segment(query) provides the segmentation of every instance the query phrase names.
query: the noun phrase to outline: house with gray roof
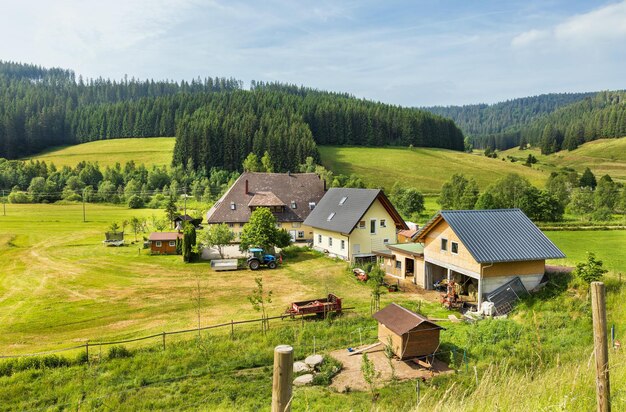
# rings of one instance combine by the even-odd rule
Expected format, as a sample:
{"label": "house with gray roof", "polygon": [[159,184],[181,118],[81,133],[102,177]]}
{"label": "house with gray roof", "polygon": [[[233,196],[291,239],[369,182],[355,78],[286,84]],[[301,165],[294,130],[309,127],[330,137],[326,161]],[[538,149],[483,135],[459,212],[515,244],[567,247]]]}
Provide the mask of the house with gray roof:
{"label": "house with gray roof", "polygon": [[325,193],[325,182],[316,173],[270,173],[244,172],[207,213],[207,221],[208,225],[224,223],[228,225],[234,233],[237,239],[243,227],[249,220],[251,214],[256,208],[263,207],[269,208],[276,218],[278,225],[290,233],[293,241],[310,241],[313,237],[313,229],[304,225],[304,221],[317,206]]}
{"label": "house with gray roof", "polygon": [[314,232],[313,245],[315,249],[336,257],[349,261],[370,260],[375,259],[374,250],[383,248],[385,244],[397,242],[397,230],[408,229],[407,225],[381,189],[331,188],[326,193],[316,208],[312,211],[304,222],[304,225],[312,227]]}
{"label": "house with gray roof", "polygon": [[[497,210],[446,210],[438,212],[416,235],[416,242],[421,243],[423,247],[421,260],[417,254],[411,257],[411,265],[414,269],[413,282],[427,289],[433,289],[434,284],[443,280],[454,280],[461,294],[475,294],[479,305],[485,296],[518,276],[526,289],[530,290],[538,286],[545,273],[545,260],[550,259],[558,259],[566,257],[520,209],[499,209]],[[404,259],[400,264],[409,265]]]}

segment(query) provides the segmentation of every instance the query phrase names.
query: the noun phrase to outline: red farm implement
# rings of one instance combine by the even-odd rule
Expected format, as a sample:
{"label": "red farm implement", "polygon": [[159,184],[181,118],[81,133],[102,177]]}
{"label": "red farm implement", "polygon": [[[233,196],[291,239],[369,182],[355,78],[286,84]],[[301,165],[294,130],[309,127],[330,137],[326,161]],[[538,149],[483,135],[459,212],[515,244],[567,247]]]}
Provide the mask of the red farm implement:
{"label": "red farm implement", "polygon": [[341,313],[342,309],[342,299],[333,294],[328,294],[327,298],[317,299],[297,302],[293,302],[287,309],[285,313],[292,316],[292,317],[316,314],[318,316],[323,317],[332,312]]}

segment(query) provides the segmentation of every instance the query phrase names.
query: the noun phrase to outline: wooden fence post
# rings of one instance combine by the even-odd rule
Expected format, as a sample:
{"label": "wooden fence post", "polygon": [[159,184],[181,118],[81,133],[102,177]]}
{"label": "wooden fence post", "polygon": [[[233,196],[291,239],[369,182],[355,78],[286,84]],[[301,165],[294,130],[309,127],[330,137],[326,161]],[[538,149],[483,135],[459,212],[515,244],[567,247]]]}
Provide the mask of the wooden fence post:
{"label": "wooden fence post", "polygon": [[608,412],[611,410],[610,403],[610,387],[608,358],[607,335],[606,310],[605,297],[605,286],[603,282],[591,282],[591,289],[592,311],[594,340],[594,346],[596,365],[596,378],[597,410],[600,412]]}
{"label": "wooden fence post", "polygon": [[288,345],[280,345],[275,347],[274,354],[273,381],[272,403],[271,412],[290,412],[291,408],[293,369],[293,359],[294,361],[293,347]]}

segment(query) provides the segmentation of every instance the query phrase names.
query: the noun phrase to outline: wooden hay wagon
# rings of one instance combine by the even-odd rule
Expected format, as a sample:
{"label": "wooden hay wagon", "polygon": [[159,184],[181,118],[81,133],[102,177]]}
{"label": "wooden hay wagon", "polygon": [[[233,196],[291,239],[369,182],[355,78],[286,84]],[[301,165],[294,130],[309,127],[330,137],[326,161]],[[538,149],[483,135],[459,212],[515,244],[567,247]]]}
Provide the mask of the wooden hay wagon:
{"label": "wooden hay wagon", "polygon": [[332,312],[341,313],[342,311],[342,299],[331,293],[325,298],[317,299],[297,302],[293,302],[287,309],[285,313],[292,316],[292,317],[310,315],[314,314],[323,318],[327,314]]}

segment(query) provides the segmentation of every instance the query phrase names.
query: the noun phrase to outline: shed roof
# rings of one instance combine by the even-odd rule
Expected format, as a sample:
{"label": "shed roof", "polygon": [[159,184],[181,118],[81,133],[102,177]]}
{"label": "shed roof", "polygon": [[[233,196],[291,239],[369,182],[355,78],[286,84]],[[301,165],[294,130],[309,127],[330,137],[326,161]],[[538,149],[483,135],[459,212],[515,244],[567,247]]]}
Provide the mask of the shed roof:
{"label": "shed roof", "polygon": [[405,252],[409,254],[416,255],[423,255],[424,247],[421,243],[399,243],[397,244],[391,244],[387,245],[387,248],[393,251]]}
{"label": "shed roof", "polygon": [[436,329],[445,329],[421,315],[407,309],[392,302],[391,304],[374,314],[373,317],[397,335],[402,335],[425,323]]}
{"label": "shed roof", "polygon": [[417,241],[423,241],[427,233],[443,219],[447,222],[463,244],[478,263],[487,263],[525,261],[564,258],[563,252],[547,238],[535,224],[519,209],[497,209],[493,210],[442,210],[419,231]]}
{"label": "shed roof", "polygon": [[304,224],[312,227],[347,234],[351,233],[363,216],[374,202],[377,198],[381,202],[394,221],[396,226],[402,229],[407,229],[407,226],[395,208],[387,198],[382,190],[378,189],[338,188],[331,188],[326,193],[318,205],[309,215],[305,221]]}
{"label": "shed roof", "polygon": [[[311,211],[309,203],[317,204],[325,193],[324,181],[315,173],[268,173],[244,172],[240,176],[230,188],[213,206],[207,213],[207,223],[233,223],[237,222],[244,223],[248,221],[252,212],[250,206],[271,206],[286,205],[283,212],[274,214],[278,222],[303,222]],[[268,199],[272,198],[271,203],[280,203],[275,205],[261,204],[256,204],[261,198]],[[274,196],[263,195],[255,196],[261,193],[270,193]],[[258,198],[250,204],[256,196]]]}
{"label": "shed roof", "polygon": [[175,240],[179,238],[182,238],[182,233],[176,232],[152,232],[149,237],[150,242],[151,241],[164,241]]}

